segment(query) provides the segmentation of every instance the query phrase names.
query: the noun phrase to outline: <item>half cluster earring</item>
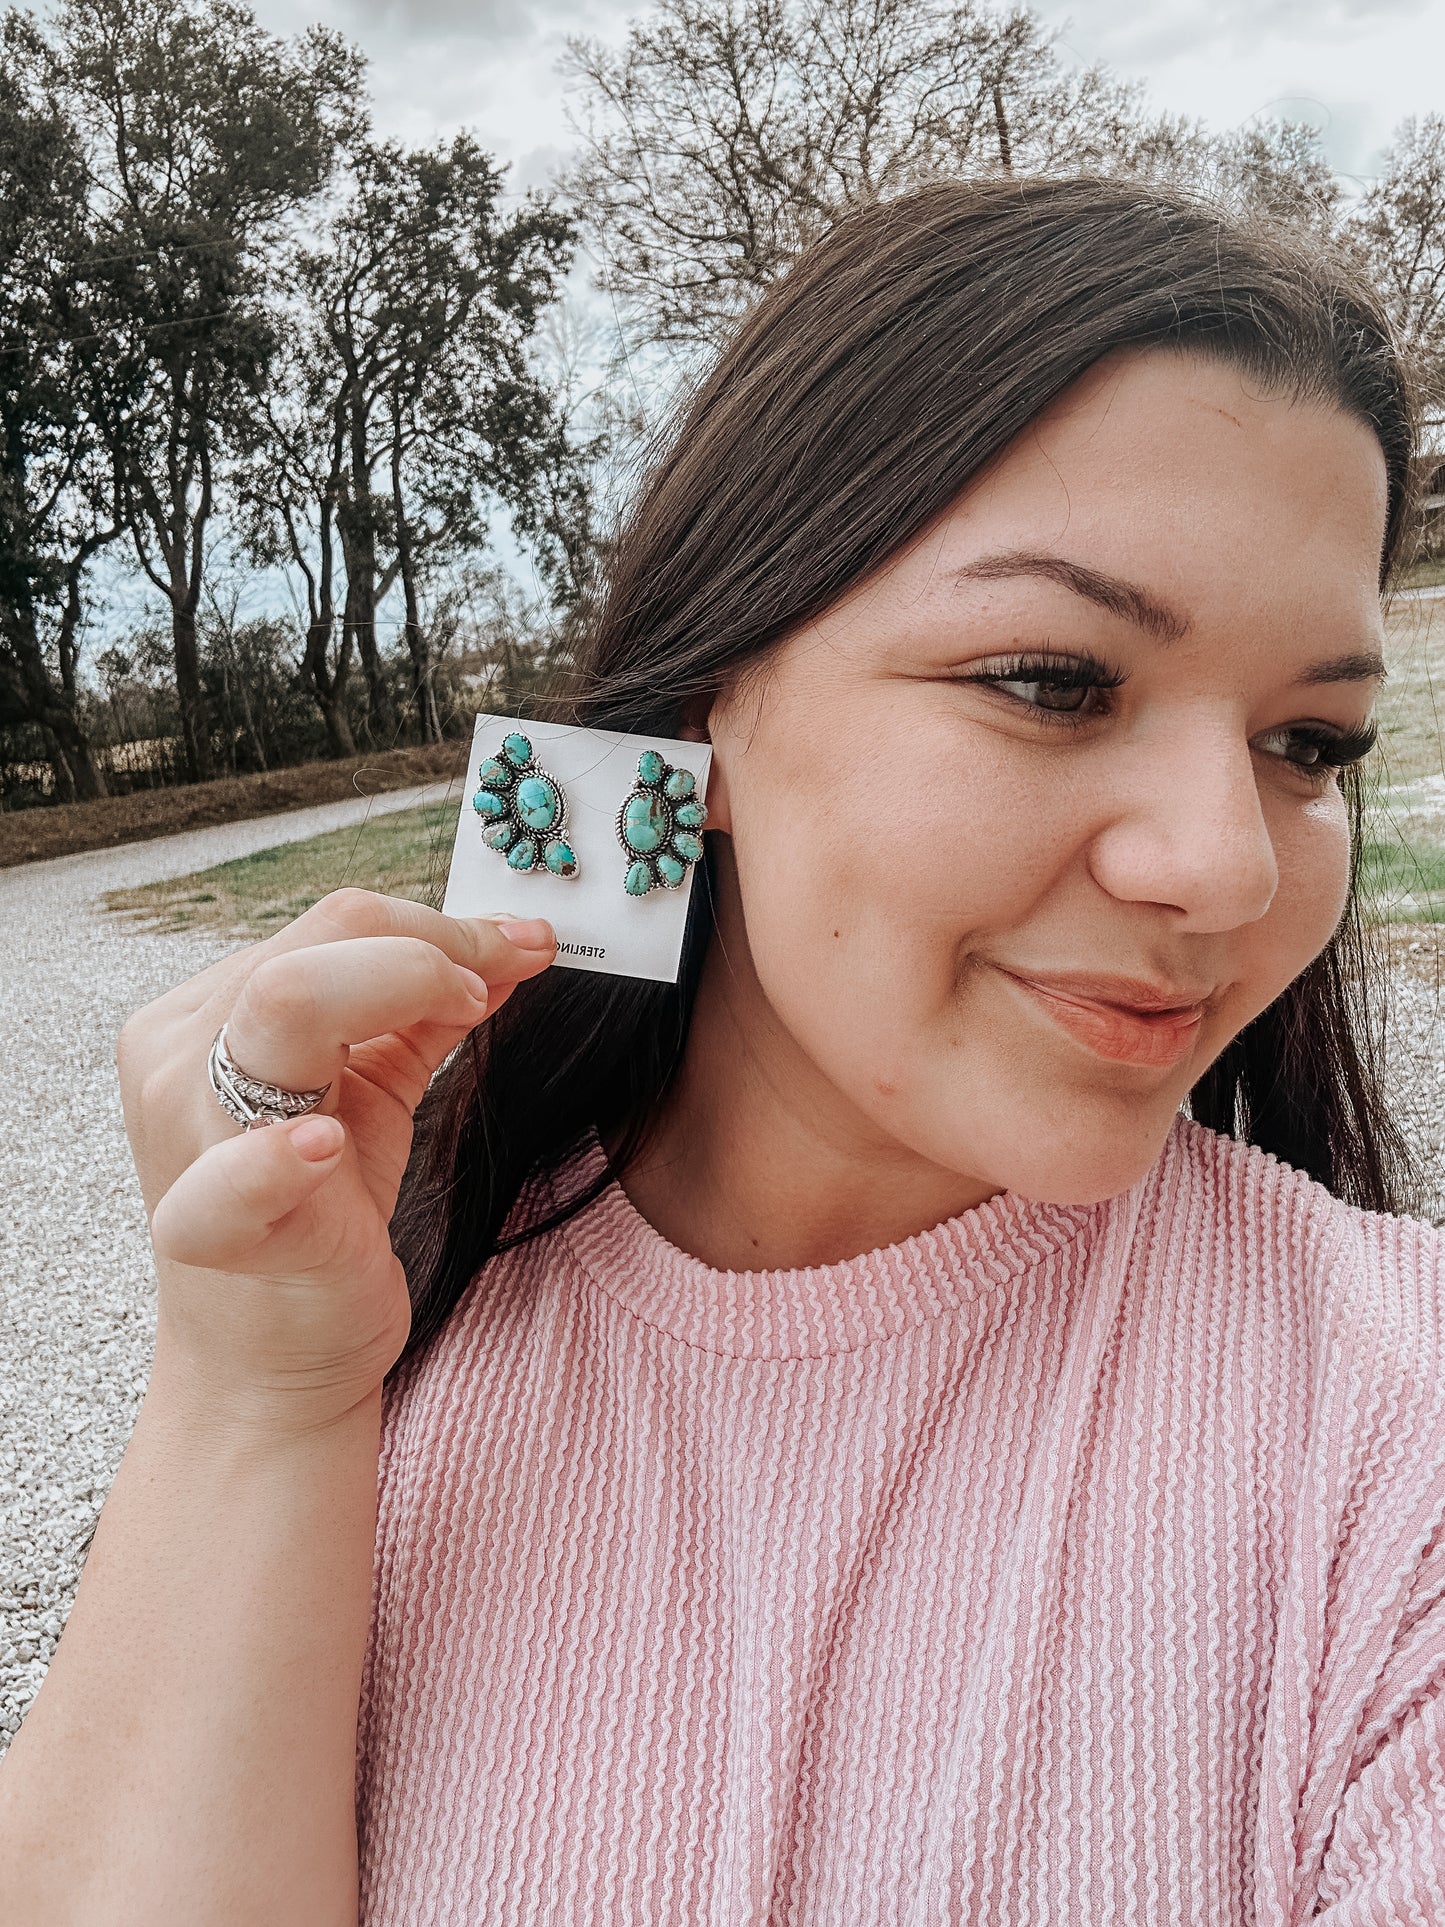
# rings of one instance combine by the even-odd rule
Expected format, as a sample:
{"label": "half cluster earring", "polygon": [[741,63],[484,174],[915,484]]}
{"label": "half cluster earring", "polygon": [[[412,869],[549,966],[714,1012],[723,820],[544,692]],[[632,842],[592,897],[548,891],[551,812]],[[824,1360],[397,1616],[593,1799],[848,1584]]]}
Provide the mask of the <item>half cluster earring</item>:
{"label": "half cluster earring", "polygon": [[530,738],[518,731],[504,737],[499,754],[482,762],[478,775],[479,785],[472,804],[483,825],[483,843],[503,856],[513,871],[528,872],[540,865],[550,873],[564,879],[578,876],[580,866],[571,845],[564,837],[568,808],[561,784],[536,763]]}
{"label": "half cluster earring", "polygon": [[675,888],[682,884],[689,869],[704,853],[701,832],[707,809],[696,796],[693,772],[670,765],[658,751],[648,748],[639,757],[635,785],[619,809],[616,825],[618,839],[630,862],[624,877],[624,888],[630,896],[641,897],[654,887]]}

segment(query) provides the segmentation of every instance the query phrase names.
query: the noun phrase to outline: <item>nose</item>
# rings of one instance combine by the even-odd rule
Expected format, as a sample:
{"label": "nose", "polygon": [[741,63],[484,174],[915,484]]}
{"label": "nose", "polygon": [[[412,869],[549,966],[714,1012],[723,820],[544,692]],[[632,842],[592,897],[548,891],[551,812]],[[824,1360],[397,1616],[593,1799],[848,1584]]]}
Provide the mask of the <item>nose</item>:
{"label": "nose", "polygon": [[1274,844],[1260,799],[1253,753],[1237,728],[1203,727],[1197,724],[1118,758],[1114,769],[1119,781],[1110,798],[1106,822],[1092,842],[1090,862],[1095,879],[1117,899],[1164,904],[1184,914],[1187,927],[1202,931],[1234,929],[1264,917],[1280,883]]}

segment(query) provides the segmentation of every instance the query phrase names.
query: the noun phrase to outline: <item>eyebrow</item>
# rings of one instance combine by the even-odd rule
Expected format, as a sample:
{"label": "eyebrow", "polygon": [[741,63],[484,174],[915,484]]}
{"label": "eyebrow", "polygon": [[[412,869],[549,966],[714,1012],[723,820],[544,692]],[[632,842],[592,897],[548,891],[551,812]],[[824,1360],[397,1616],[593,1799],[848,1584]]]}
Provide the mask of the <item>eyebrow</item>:
{"label": "eyebrow", "polygon": [[[951,571],[950,580],[999,580],[1018,577],[1033,577],[1053,581],[1078,596],[1128,621],[1163,643],[1181,640],[1190,630],[1190,621],[1169,605],[1133,583],[1049,552],[1018,549],[996,552],[963,564]],[[1295,680],[1303,686],[1345,682],[1383,681],[1388,673],[1382,656],[1376,651],[1358,651],[1310,664]]]}
{"label": "eyebrow", "polygon": [[1113,614],[1124,618],[1163,642],[1178,640],[1188,633],[1190,623],[1166,604],[1131,583],[1051,553],[1023,550],[1011,550],[988,554],[952,571],[954,579],[997,580],[1022,576],[1049,579]]}

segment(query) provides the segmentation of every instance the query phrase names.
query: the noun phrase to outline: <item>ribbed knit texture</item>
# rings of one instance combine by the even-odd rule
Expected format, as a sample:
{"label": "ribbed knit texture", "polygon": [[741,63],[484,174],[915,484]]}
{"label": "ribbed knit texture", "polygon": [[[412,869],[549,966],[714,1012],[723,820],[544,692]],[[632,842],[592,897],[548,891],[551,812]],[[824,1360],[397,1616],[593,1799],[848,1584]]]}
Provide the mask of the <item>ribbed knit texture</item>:
{"label": "ribbed knit texture", "polygon": [[[1445,1241],[1422,1222],[1352,1210],[1292,1168],[1180,1117],[1148,1177],[1106,1204],[1059,1207],[1004,1194],[931,1230],[852,1262],[792,1271],[721,1273],[668,1245],[614,1185],[570,1224],[487,1265],[433,1348],[395,1374],[386,1396],[373,1631],[363,1684],[358,1777],[363,1927],[870,1927],[1071,1927],[1154,1922],[1163,1927],[1445,1927]],[[602,1159],[595,1142],[554,1184],[563,1194]]]}

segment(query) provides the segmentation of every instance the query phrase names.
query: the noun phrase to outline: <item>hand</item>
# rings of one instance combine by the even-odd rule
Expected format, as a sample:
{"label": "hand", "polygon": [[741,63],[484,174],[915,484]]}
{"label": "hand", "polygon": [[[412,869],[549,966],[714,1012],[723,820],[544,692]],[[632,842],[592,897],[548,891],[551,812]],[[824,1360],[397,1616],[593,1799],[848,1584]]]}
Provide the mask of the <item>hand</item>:
{"label": "hand", "polygon": [[[408,1156],[414,1113],[436,1068],[523,978],[539,974],[555,957],[555,937],[547,923],[456,919],[407,901],[348,888],[328,896],[270,938],[227,958],[135,1013],[122,1030],[116,1051],[126,1125],[150,1219],[160,1287],[155,1364],[209,1412],[307,1429],[341,1416],[375,1392],[405,1344],[411,1321],[406,1281],[390,1244],[389,1223]],[[220,1109],[206,1075],[209,1047],[224,1022],[232,1061],[255,1078],[297,1091],[331,1085],[318,1112],[244,1132]]]}

